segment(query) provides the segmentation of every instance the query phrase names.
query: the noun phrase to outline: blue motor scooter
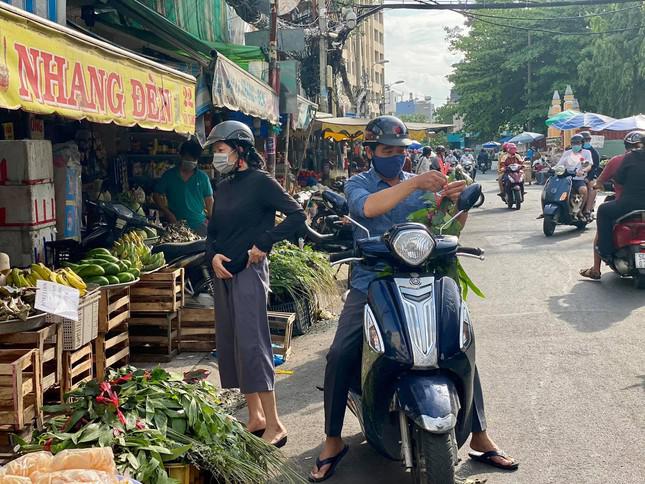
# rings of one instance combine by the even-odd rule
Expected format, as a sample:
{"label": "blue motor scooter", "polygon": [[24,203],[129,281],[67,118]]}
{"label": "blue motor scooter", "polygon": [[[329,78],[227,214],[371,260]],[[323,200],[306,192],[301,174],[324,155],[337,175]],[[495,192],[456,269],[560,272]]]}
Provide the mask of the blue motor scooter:
{"label": "blue motor scooter", "polygon": [[[368,443],[389,459],[403,460],[415,483],[453,484],[458,448],[464,444],[471,432],[475,365],[475,340],[469,311],[456,280],[448,275],[455,264],[457,256],[469,256],[483,259],[483,250],[459,247],[457,236],[433,236],[423,224],[405,223],[393,227],[383,236],[371,236],[366,228],[367,237],[358,241],[354,250],[330,256],[334,264],[357,260],[366,268],[384,274],[370,284],[364,314],[364,334],[360,388],[353,388],[349,394],[348,407],[358,418]],[[481,196],[481,185],[473,184],[465,190],[458,202],[459,214],[471,209]]]}
{"label": "blue motor scooter", "polygon": [[562,165],[554,167],[551,177],[547,180],[542,193],[543,221],[543,233],[548,237],[553,235],[557,225],[571,225],[576,227],[582,231],[590,221],[583,215],[584,205],[584,200],[581,195],[572,191],[573,178],[576,174],[569,171]]}

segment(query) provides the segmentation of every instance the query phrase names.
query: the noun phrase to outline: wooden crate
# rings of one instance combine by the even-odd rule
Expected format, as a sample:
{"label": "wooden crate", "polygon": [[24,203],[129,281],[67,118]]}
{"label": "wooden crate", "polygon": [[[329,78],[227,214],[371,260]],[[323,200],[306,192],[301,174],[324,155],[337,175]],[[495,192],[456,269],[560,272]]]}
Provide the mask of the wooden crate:
{"label": "wooden crate", "polygon": [[273,353],[277,355],[281,355],[285,362],[292,353],[291,342],[294,324],[296,317],[296,313],[278,312],[268,311],[268,317],[269,325],[271,333],[271,337],[273,349]]}
{"label": "wooden crate", "polygon": [[128,322],[122,324],[108,333],[100,334],[94,342],[94,350],[95,374],[98,381],[103,381],[107,368],[116,368],[127,365],[130,356],[129,341]]}
{"label": "wooden crate", "polygon": [[131,287],[131,311],[136,312],[149,312],[153,313],[166,312],[175,312],[184,306],[184,268],[160,270],[154,273],[140,276],[140,281]]}
{"label": "wooden crate", "polygon": [[209,480],[206,475],[205,471],[200,470],[194,466],[189,464],[182,464],[179,463],[175,464],[165,464],[165,468],[170,478],[175,480],[180,484],[205,484],[211,481]]}
{"label": "wooden crate", "polygon": [[130,316],[130,286],[118,288],[101,288],[101,296],[99,307],[98,334],[104,334],[109,332],[126,322]]}
{"label": "wooden crate", "polygon": [[33,433],[33,425],[26,425],[24,429],[20,431],[0,431],[0,465],[6,465],[9,461],[14,460],[17,456],[15,449],[17,444],[16,437],[26,441],[30,441]]}
{"label": "wooden crate", "polygon": [[22,430],[36,420],[38,428],[42,428],[42,400],[43,396],[40,354],[36,349],[27,350],[23,349],[0,350],[0,431]]}
{"label": "wooden crate", "polygon": [[30,331],[19,333],[0,335],[0,349],[14,349],[18,348],[27,349],[37,349],[40,353],[42,384],[43,393],[60,384],[62,375],[63,335],[63,326],[60,324],[49,324],[38,330]]}
{"label": "wooden crate", "polygon": [[82,383],[89,381],[93,378],[93,357],[92,344],[91,342],[74,351],[63,351],[63,367],[62,392],[66,393],[76,388]]}
{"label": "wooden crate", "polygon": [[210,352],[216,347],[215,324],[215,310],[213,307],[209,308],[198,307],[185,307],[181,309],[181,329],[179,341],[179,347],[181,352]]}
{"label": "wooden crate", "polygon": [[180,311],[169,313],[132,313],[129,322],[129,336],[131,360],[136,361],[169,361],[176,356],[179,351],[179,345],[181,330],[181,315]]}

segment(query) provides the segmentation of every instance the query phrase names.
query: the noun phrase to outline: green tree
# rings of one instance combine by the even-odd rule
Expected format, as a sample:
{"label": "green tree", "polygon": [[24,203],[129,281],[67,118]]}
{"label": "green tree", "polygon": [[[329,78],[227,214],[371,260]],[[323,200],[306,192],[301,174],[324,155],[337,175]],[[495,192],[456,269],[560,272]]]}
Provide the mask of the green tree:
{"label": "green tree", "polygon": [[413,114],[406,114],[398,116],[401,120],[405,122],[428,123],[429,121],[428,117],[425,114],[421,113],[417,113]]}
{"label": "green tree", "polygon": [[435,109],[434,114],[434,122],[440,124],[453,124],[453,118],[456,113],[458,108],[456,103],[449,103],[451,104],[446,104]]}
{"label": "green tree", "polygon": [[[585,86],[578,81],[578,65],[580,61],[580,51],[590,41],[585,35],[557,35],[540,30],[563,32],[567,34],[588,32],[586,18],[569,19],[582,11],[579,7],[563,9],[533,9],[529,11],[511,10],[487,10],[485,14],[496,16],[500,18],[482,17],[478,19],[473,16],[467,21],[470,30],[448,30],[448,38],[452,49],[463,54],[463,60],[455,65],[453,74],[449,77],[459,98],[456,111],[464,117],[465,131],[478,132],[483,138],[493,137],[507,129],[518,131],[529,128],[534,131],[546,132],[544,122],[550,99],[555,88],[562,92],[568,83],[574,87],[578,99],[587,99]],[[530,86],[528,82],[528,67],[530,63],[532,72]],[[555,18],[559,20],[545,21],[540,18]],[[536,21],[517,20],[531,17]],[[532,39],[529,47],[529,33]]]}

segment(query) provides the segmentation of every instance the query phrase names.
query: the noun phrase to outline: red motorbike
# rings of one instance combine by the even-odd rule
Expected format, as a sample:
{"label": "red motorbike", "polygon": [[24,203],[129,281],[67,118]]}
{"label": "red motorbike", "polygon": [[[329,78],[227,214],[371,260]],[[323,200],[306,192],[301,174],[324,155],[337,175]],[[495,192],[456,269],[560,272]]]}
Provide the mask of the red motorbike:
{"label": "red motorbike", "polygon": [[622,277],[629,277],[633,278],[635,287],[639,289],[645,289],[645,210],[636,210],[618,219],[613,229],[614,253],[610,261],[608,261],[610,268]]}
{"label": "red motorbike", "polygon": [[503,182],[504,189],[503,198],[510,210],[514,207],[519,210],[524,200],[524,173],[522,165],[518,163],[512,163],[506,167]]}

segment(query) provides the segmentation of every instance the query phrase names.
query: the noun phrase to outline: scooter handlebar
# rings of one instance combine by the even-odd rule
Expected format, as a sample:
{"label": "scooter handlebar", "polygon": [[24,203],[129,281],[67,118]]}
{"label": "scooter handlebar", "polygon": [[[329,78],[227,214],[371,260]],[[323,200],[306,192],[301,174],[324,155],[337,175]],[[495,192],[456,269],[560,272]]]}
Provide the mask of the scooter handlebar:
{"label": "scooter handlebar", "polygon": [[330,263],[335,263],[344,260],[349,259],[356,258],[356,253],[355,249],[351,249],[349,250],[330,254],[329,259]]}
{"label": "scooter handlebar", "polygon": [[484,249],[478,248],[463,247],[459,247],[457,254],[470,255],[476,257],[480,257],[484,256],[485,252]]}

